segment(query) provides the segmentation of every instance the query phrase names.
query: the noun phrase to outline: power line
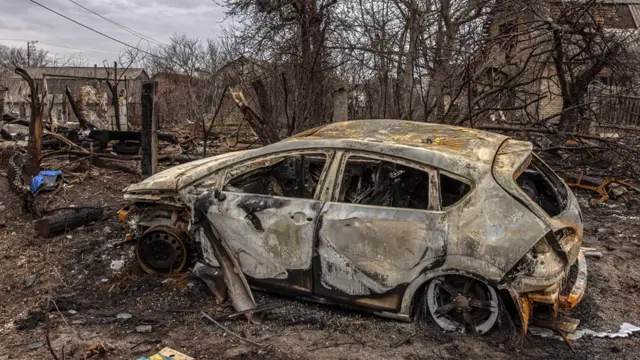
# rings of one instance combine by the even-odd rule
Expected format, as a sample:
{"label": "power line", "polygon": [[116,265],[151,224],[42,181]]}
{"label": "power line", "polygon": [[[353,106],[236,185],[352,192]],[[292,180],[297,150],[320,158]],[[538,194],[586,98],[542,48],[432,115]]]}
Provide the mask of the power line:
{"label": "power line", "polygon": [[[64,45],[57,44],[51,43],[45,41],[39,40],[39,43],[55,47],[65,48],[68,49],[86,52],[104,53],[107,54],[118,55],[118,53],[105,51],[101,50],[72,47]],[[25,42],[29,40],[19,39],[6,39],[0,38],[0,41],[6,41]]]}
{"label": "power line", "polygon": [[165,60],[164,58],[147,51],[141,49],[137,47],[124,42],[101,32],[79,22],[46,6],[41,4],[34,0],[28,0],[31,2],[41,7],[62,17],[70,21],[87,29],[107,38],[111,40],[121,44],[132,49],[136,50],[153,57],[158,58]]}
{"label": "power line", "polygon": [[105,51],[92,49],[87,49],[81,48],[71,47],[64,45],[55,44],[42,41],[39,42],[46,45],[63,48],[74,50],[88,52],[104,53],[107,54],[118,55],[118,53]]}
{"label": "power line", "polygon": [[155,43],[158,45],[166,45],[166,44],[145,35],[134,30],[130,28],[120,24],[92,10],[73,0],[67,0],[70,2],[95,15],[109,22],[130,33],[141,38]]}

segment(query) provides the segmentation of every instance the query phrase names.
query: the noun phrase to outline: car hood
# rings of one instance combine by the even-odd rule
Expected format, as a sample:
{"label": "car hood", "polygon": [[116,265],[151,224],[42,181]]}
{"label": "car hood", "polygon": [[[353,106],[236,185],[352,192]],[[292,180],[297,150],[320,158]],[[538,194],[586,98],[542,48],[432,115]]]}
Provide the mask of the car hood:
{"label": "car hood", "polygon": [[177,191],[181,179],[204,169],[210,169],[212,172],[217,164],[226,159],[236,156],[239,153],[235,152],[233,153],[228,153],[202,159],[173,167],[158,173],[138,183],[130,185],[122,191],[126,193],[133,193],[154,190]]}

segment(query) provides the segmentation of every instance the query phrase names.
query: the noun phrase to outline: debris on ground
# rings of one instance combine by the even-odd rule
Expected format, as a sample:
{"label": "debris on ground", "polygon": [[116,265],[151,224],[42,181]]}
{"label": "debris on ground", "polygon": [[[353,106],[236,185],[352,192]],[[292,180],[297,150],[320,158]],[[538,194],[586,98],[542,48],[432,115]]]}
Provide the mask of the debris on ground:
{"label": "debris on ground", "polygon": [[29,288],[30,287],[35,283],[37,277],[37,273],[35,272],[32,273],[32,274],[25,278],[24,283],[25,287]]}
{"label": "debris on ground", "polygon": [[91,346],[84,352],[83,356],[84,360],[92,357],[96,355],[103,355],[107,353],[107,350],[108,346],[103,342],[99,342]]}
{"label": "debris on ground", "polygon": [[125,321],[132,318],[132,315],[128,313],[120,313],[116,315],[116,318],[120,320],[124,320]]}
{"label": "debris on ground", "polygon": [[135,327],[135,329],[137,333],[149,333],[153,331],[153,329],[152,325],[140,325]]}
{"label": "debris on ground", "polygon": [[136,360],[195,360],[195,359],[182,353],[167,347],[159,352],[149,357],[143,357]]}
{"label": "debris on ground", "polygon": [[628,337],[639,331],[640,333],[640,327],[627,323],[623,323],[616,332],[599,332],[589,329],[580,329],[572,333],[566,334],[562,337],[555,334],[553,330],[549,329],[533,327],[530,328],[531,334],[542,337],[553,338],[564,341],[565,338],[572,341],[580,339],[586,336],[602,338],[623,338]]}
{"label": "debris on ground", "polygon": [[58,181],[65,181],[61,170],[41,170],[40,173],[31,179],[30,189],[34,194],[40,191],[51,191],[55,189]]}
{"label": "debris on ground", "polygon": [[45,237],[68,230],[71,230],[101,218],[103,214],[103,209],[98,207],[79,207],[75,208],[70,208],[47,217],[44,217],[34,222],[34,228],[37,234]]}
{"label": "debris on ground", "polygon": [[112,260],[110,264],[110,269],[114,271],[119,271],[124,266],[125,262],[124,260],[120,259],[114,259],[116,260]]}
{"label": "debris on ground", "polygon": [[600,198],[592,201],[592,205],[598,205],[603,203],[610,198],[617,199],[632,191],[640,194],[640,188],[631,183],[630,181],[613,178],[604,178],[592,176],[588,176],[580,173],[564,172],[563,176],[565,180],[570,187],[589,190],[595,192],[600,195]]}
{"label": "debris on ground", "polygon": [[587,257],[594,258],[598,258],[598,259],[603,257],[603,253],[600,251],[584,251],[584,255]]}
{"label": "debris on ground", "polygon": [[44,343],[40,342],[38,342],[28,343],[27,348],[29,350],[33,350],[38,349],[44,346]]}

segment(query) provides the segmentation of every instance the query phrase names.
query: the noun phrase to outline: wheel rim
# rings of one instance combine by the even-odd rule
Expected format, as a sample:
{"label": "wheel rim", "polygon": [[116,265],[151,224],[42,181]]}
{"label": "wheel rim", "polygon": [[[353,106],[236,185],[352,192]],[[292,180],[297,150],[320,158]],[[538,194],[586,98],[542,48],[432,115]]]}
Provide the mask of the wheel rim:
{"label": "wheel rim", "polygon": [[427,305],[430,313],[435,322],[443,329],[449,331],[459,331],[465,333],[469,332],[477,334],[484,334],[490,330],[496,322],[498,317],[498,298],[494,289],[485,283],[465,276],[452,275],[435,278],[429,284],[427,291]]}
{"label": "wheel rim", "polygon": [[181,236],[170,228],[165,226],[158,226],[148,229],[138,241],[136,248],[136,256],[140,265],[146,272],[151,273],[169,274],[179,272],[184,268],[187,258],[187,251]]}

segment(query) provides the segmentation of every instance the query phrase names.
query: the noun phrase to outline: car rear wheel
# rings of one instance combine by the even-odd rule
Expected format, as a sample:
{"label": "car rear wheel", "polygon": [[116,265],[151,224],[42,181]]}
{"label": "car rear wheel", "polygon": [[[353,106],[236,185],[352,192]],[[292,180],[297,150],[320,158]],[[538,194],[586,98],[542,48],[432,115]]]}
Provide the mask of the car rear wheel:
{"label": "car rear wheel", "polygon": [[434,278],[427,286],[426,299],[428,310],[436,324],[446,331],[459,331],[464,333],[485,334],[494,326],[498,318],[498,297],[494,288],[483,282],[472,278],[458,275],[451,275]]}

